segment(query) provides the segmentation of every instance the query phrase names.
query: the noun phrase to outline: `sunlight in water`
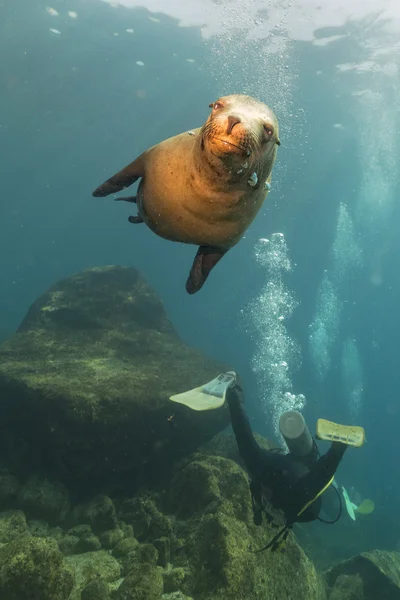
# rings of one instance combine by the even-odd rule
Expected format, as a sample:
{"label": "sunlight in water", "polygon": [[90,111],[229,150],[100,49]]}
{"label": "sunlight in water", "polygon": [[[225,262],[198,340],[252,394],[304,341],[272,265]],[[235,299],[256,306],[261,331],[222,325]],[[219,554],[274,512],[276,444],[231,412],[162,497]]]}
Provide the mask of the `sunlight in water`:
{"label": "sunlight in water", "polygon": [[362,266],[362,252],[357,242],[357,237],[352,219],[345,204],[341,203],[339,206],[335,236],[331,253],[330,269],[325,271],[318,290],[316,308],[314,318],[310,326],[309,344],[310,354],[316,377],[320,382],[324,381],[331,367],[331,350],[338,337],[341,317],[343,308],[343,303],[347,298],[347,291],[349,280]]}
{"label": "sunlight in water", "polygon": [[350,413],[352,417],[357,417],[362,407],[363,383],[363,370],[358,348],[354,339],[348,338],[343,345],[341,364],[342,380],[342,385],[345,399],[349,407]]}

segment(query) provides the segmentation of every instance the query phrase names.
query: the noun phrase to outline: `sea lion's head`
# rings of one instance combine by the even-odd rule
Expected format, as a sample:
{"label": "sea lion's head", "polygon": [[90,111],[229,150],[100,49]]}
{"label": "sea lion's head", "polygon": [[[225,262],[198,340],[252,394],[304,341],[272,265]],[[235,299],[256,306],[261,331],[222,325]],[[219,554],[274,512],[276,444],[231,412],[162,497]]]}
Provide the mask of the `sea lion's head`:
{"label": "sea lion's head", "polygon": [[251,168],[261,163],[271,163],[271,168],[275,159],[277,147],[280,143],[278,121],[272,110],[265,104],[247,95],[235,94],[222,97],[210,104],[211,112],[201,131],[202,141],[202,147],[210,151],[215,157],[227,162],[239,165],[248,163]]}

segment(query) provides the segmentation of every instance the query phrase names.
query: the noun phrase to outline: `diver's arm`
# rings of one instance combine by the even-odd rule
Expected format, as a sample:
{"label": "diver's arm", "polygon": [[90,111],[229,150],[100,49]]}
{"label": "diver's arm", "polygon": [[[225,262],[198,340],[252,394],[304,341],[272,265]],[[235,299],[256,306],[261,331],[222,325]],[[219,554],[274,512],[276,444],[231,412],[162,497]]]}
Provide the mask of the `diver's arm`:
{"label": "diver's arm", "polygon": [[265,453],[258,445],[253,435],[248,418],[242,406],[242,398],[243,392],[240,386],[236,385],[227,391],[226,398],[230,413],[232,427],[235,435],[240,455],[241,455],[250,474],[255,477],[259,477],[263,470],[265,462]]}

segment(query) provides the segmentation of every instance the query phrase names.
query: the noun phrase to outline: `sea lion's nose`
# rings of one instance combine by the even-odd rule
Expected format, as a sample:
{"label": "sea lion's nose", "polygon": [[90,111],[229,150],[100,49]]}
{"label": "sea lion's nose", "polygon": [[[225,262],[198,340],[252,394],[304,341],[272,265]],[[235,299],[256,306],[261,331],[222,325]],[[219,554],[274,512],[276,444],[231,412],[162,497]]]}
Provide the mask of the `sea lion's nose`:
{"label": "sea lion's nose", "polygon": [[227,120],[228,120],[227,134],[231,134],[232,130],[234,126],[241,122],[241,120],[238,116],[234,115],[230,115]]}

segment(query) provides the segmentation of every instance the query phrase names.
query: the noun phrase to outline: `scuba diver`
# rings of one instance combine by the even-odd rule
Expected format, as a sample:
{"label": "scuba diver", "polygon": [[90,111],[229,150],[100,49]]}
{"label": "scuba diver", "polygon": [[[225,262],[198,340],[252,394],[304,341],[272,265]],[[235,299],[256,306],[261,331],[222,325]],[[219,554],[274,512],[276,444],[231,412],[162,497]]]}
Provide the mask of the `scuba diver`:
{"label": "scuba diver", "polygon": [[283,513],[285,521],[284,525],[267,545],[257,552],[270,548],[274,550],[281,547],[294,523],[312,521],[318,519],[324,522],[332,523],[337,521],[341,514],[341,502],[339,516],[333,521],[325,521],[319,517],[322,506],[322,495],[332,483],[337,469],[348,446],[360,446],[364,444],[365,434],[363,427],[343,426],[321,419],[317,421],[316,438],[332,442],[326,454],[321,456],[315,441],[312,437],[301,414],[296,411],[289,411],[281,415],[279,426],[289,450],[286,454],[280,447],[267,450],[259,446],[253,435],[248,418],[243,407],[243,392],[236,380],[236,372],[230,371],[220,375],[209,383],[184,393],[171,396],[171,400],[185,405],[194,410],[207,410],[216,409],[227,403],[230,414],[231,422],[240,454],[250,476],[250,487],[255,525],[261,525],[263,512],[270,524],[274,526],[274,518],[269,509],[278,510]]}

